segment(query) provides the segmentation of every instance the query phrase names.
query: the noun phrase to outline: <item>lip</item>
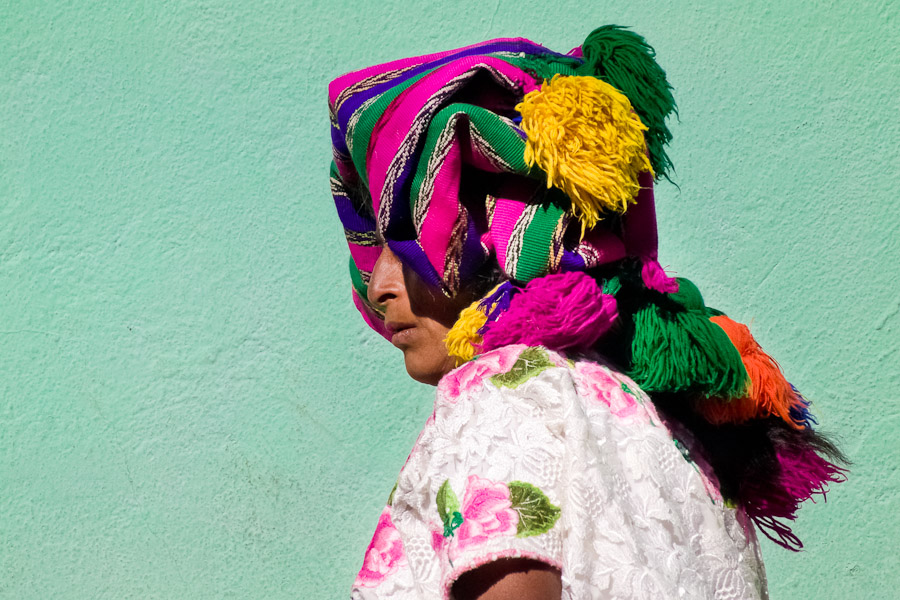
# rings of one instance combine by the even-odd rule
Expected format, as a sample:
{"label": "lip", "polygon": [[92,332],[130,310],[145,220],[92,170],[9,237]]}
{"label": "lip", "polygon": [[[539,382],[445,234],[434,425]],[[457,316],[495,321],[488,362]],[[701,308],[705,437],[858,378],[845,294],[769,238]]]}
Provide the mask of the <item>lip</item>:
{"label": "lip", "polygon": [[415,329],[415,325],[404,323],[399,323],[387,322],[386,325],[387,330],[391,333],[391,343],[398,347],[409,343]]}

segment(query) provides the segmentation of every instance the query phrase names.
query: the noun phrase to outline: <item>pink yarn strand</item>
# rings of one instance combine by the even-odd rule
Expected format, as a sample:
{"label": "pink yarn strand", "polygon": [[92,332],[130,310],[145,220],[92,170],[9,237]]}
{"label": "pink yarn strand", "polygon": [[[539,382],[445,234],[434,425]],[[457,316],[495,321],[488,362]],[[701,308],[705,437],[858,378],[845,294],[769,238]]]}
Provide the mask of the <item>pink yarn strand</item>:
{"label": "pink yarn strand", "polygon": [[603,294],[595,279],[582,272],[567,272],[534,279],[521,291],[511,298],[509,308],[485,328],[483,336],[483,352],[511,344],[524,344],[532,346],[544,346],[553,350],[572,348],[589,348],[608,330],[617,317],[616,302],[613,296]]}

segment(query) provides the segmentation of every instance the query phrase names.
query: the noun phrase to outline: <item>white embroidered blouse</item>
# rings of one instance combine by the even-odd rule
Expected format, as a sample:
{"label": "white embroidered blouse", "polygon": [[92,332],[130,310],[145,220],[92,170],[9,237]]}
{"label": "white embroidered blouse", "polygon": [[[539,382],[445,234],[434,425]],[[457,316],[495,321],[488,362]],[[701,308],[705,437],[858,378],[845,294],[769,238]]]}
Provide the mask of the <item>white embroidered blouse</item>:
{"label": "white embroidered blouse", "polygon": [[564,599],[767,599],[764,569],[753,527],[741,511],[726,507],[706,464],[688,451],[692,444],[685,433],[671,431],[659,417],[651,401],[629,378],[599,363],[584,359],[573,361],[544,349],[515,345],[489,352],[447,374],[439,383],[434,411],[413,449],[382,514],[352,590],[353,600],[449,598],[452,583],[463,573],[500,557],[529,557],[557,567],[561,573]]}

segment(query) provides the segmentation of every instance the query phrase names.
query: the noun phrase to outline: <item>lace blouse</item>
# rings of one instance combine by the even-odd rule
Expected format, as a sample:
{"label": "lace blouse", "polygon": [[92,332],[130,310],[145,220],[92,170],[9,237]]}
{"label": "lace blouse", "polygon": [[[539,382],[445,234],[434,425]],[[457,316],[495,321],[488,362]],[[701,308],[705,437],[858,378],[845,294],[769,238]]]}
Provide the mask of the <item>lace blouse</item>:
{"label": "lace blouse", "polygon": [[753,527],[742,511],[724,505],[716,481],[686,432],[661,419],[650,400],[630,379],[597,361],[581,358],[573,360],[541,348],[513,345],[489,352],[450,372],[439,382],[434,410],[419,437],[382,512],[351,593],[354,600],[448,598],[453,583],[462,573],[499,558],[525,556],[557,567],[561,573],[564,599],[642,599],[677,598],[729,600],[767,598],[764,569]]}

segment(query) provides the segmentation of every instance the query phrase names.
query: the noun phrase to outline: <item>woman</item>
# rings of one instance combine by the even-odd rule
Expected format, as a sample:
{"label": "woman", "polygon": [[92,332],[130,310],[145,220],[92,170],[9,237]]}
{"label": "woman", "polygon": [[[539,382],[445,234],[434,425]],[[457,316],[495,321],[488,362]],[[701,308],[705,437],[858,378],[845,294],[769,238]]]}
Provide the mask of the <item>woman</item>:
{"label": "woman", "polygon": [[402,350],[409,376],[438,387],[435,407],[391,493],[354,586],[353,598],[765,598],[765,578],[753,525],[786,548],[801,547],[783,519],[793,519],[799,503],[844,477],[839,453],[812,429],[807,404],[742,325],[706,305],[690,281],[668,277],[659,265],[652,185],[671,165],[663,147],[671,137],[664,120],[676,108],[665,75],[642,37],[614,25],[594,30],[580,47],[562,55],[523,39],[493,40],[456,50],[392,62],[342,76],[329,86],[333,141],[332,191],[350,248],[354,300],[369,324]]}

